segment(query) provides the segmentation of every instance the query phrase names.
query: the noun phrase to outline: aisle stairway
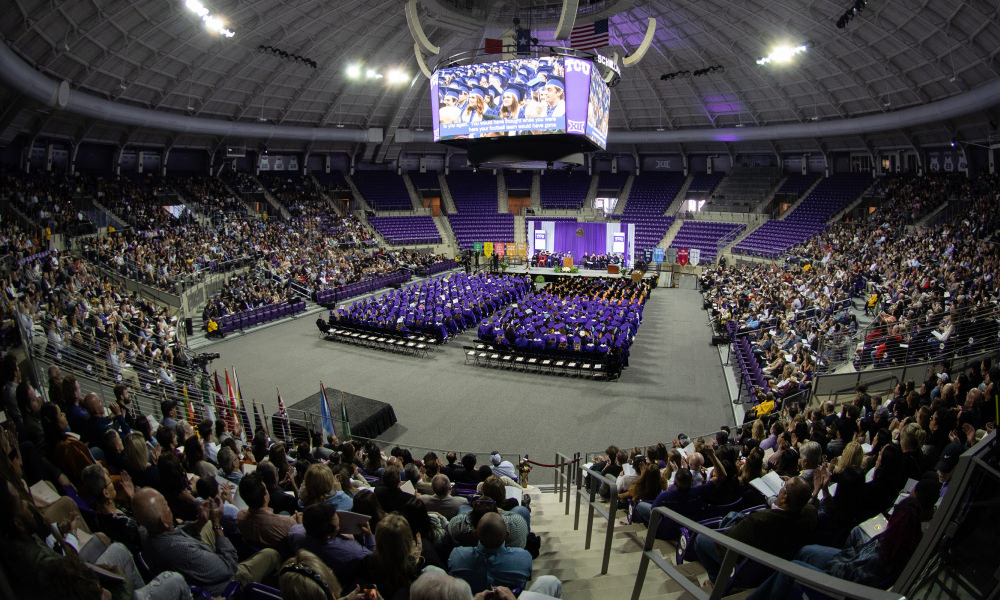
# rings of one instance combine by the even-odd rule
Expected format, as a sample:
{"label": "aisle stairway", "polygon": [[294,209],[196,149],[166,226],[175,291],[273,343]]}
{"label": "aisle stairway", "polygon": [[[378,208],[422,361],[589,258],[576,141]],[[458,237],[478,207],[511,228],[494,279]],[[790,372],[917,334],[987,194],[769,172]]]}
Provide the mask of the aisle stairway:
{"label": "aisle stairway", "polygon": [[[532,494],[531,530],[541,537],[541,554],[533,563],[533,576],[554,575],[563,581],[563,598],[571,600],[623,600],[630,597],[641,556],[642,545],[646,534],[646,526],[625,524],[625,512],[620,510],[616,523],[608,571],[606,575],[600,575],[607,520],[595,513],[591,549],[585,550],[587,513],[585,500],[581,504],[578,530],[573,530],[575,497],[571,497],[570,513],[565,515],[565,505],[559,502],[559,495],[553,491]],[[648,571],[640,599],[677,600],[690,597],[661,570],[653,567]],[[703,582],[706,577],[703,567],[696,563],[685,563],[681,568],[694,581]],[[674,546],[663,540],[656,542],[655,548],[669,558],[674,555]],[[729,598],[745,597],[745,592]]]}

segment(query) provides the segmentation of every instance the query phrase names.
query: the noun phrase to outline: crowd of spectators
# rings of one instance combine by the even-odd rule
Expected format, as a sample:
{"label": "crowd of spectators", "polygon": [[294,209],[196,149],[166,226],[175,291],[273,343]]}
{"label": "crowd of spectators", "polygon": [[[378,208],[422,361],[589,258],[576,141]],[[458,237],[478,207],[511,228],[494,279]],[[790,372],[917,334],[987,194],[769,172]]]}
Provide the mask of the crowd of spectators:
{"label": "crowd of spectators", "polygon": [[194,219],[192,213],[184,207],[176,215],[165,208],[164,202],[157,197],[157,190],[166,186],[161,179],[150,176],[134,181],[127,177],[122,176],[115,178],[100,178],[95,181],[94,189],[97,199],[112,213],[137,231],[159,230],[184,225],[194,225]]}
{"label": "crowd of spectators", "polygon": [[329,215],[331,208],[313,184],[312,180],[299,174],[285,173],[261,173],[260,180],[268,190],[289,212],[293,218],[310,219]]}
{"label": "crowd of spectators", "polygon": [[[728,265],[709,270],[702,279],[718,330],[734,320],[742,333],[750,333],[760,351],[781,338],[783,351],[806,346],[822,369],[856,357],[859,368],[873,364],[880,366],[938,358],[956,352],[975,351],[977,344],[962,348],[970,331],[981,341],[990,335],[988,320],[968,318],[998,300],[997,277],[1000,273],[1000,253],[995,244],[986,244],[1000,227],[997,215],[1000,204],[996,176],[985,175],[973,181],[959,183],[947,176],[926,178],[923,186],[896,183],[897,195],[912,202],[938,206],[947,192],[967,208],[948,224],[906,232],[905,204],[890,201],[864,219],[835,224],[791,252],[794,258],[784,265]],[[876,319],[868,329],[860,328],[853,307],[857,298]],[[853,353],[857,343],[865,342],[858,356]]]}
{"label": "crowd of spectators", "polygon": [[6,175],[0,178],[0,196],[7,199],[29,218],[35,221],[50,234],[55,233],[63,233],[74,235],[93,233],[96,229],[92,221],[77,205],[74,200],[77,196],[84,196],[90,184],[90,179],[84,175],[68,176],[57,174],[47,174],[43,176],[22,175],[15,176]]}
{"label": "crowd of spectators", "polygon": [[[119,385],[111,402],[93,393],[82,396],[72,375],[57,382],[58,367],[52,367],[49,402],[21,376],[13,355],[0,360],[4,394],[13,397],[19,412],[0,436],[0,472],[4,479],[0,497],[0,547],[8,583],[18,597],[32,597],[43,589],[52,597],[100,597],[102,588],[116,598],[190,599],[189,585],[211,596],[224,595],[234,583],[262,582],[279,588],[288,600],[312,598],[310,584],[329,590],[331,598],[440,598],[431,591],[443,585],[482,600],[486,590],[495,590],[504,598],[513,598],[510,589],[526,589],[542,542],[530,529],[529,502],[509,497],[507,486],[519,486],[513,465],[494,452],[487,465],[477,466],[476,455],[449,452],[443,461],[433,451],[416,460],[408,449],[395,448],[386,456],[374,442],[342,443],[333,436],[287,445],[258,428],[248,440],[221,420],[197,422],[197,431],[179,418],[177,402],[164,401],[157,419],[137,411],[126,385]],[[539,576],[530,587],[545,597],[558,597],[562,586],[556,578]],[[114,568],[125,578],[100,578],[83,565],[90,562]],[[54,545],[43,542],[54,531],[49,524],[60,526]],[[148,583],[137,567],[138,562],[156,578]],[[361,595],[361,587],[377,589],[376,596]],[[75,585],[93,591],[79,595]],[[462,494],[452,492],[456,481]]]}
{"label": "crowd of spectators", "polygon": [[[591,476],[589,486],[605,497],[617,492],[634,522],[648,523],[653,509],[664,506],[695,520],[716,516],[725,517],[726,535],[787,559],[797,558],[843,578],[876,587],[890,585],[909,559],[921,535],[920,523],[929,519],[939,498],[944,496],[959,455],[995,428],[1000,408],[1000,369],[987,360],[962,372],[951,372],[946,363],[929,369],[925,380],[900,383],[889,396],[869,395],[863,385],[858,388],[854,399],[838,407],[828,401],[813,409],[803,410],[798,403],[771,396],[774,410],[735,429],[724,427],[716,434],[691,441],[681,433],[672,443],[628,450],[612,446],[590,466],[616,478],[616,490]],[[722,556],[708,538],[694,538],[694,554],[714,581]],[[889,518],[883,534],[874,539],[858,526],[879,515]],[[788,583],[771,581],[754,593],[753,598],[786,597],[771,586]],[[670,539],[680,535],[676,526],[661,525],[658,535]],[[773,472],[778,478],[778,487],[755,484]],[[754,586],[763,582],[771,572],[764,568]]]}
{"label": "crowd of spectators", "polygon": [[169,183],[183,195],[185,201],[193,204],[202,214],[210,216],[214,219],[218,217],[225,217],[231,213],[243,215],[248,212],[246,204],[239,198],[234,195],[220,179],[204,175],[184,177],[171,178]]}

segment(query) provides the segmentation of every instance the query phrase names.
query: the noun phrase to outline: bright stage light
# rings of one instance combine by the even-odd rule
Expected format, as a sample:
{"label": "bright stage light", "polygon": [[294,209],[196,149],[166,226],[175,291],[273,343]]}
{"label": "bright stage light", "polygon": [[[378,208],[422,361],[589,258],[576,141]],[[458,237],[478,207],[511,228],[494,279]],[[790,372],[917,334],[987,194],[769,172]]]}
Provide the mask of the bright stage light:
{"label": "bright stage light", "polygon": [[227,28],[224,20],[219,17],[212,15],[208,9],[198,0],[185,0],[185,6],[200,18],[208,30],[228,38],[235,37],[235,32]]}
{"label": "bright stage light", "polygon": [[347,66],[346,70],[346,74],[349,79],[356,79],[360,78],[361,74],[361,66],[358,64],[352,64]]}
{"label": "bright stage light", "polygon": [[366,77],[369,79],[379,79],[383,78],[383,75],[377,72],[373,69],[367,69],[366,72]]}
{"label": "bright stage light", "polygon": [[401,70],[396,69],[389,71],[387,78],[389,83],[395,84],[404,83],[409,80],[409,76]]}
{"label": "bright stage light", "polygon": [[796,47],[786,46],[776,46],[769,55],[759,59],[755,62],[759,65],[765,65],[772,62],[784,64],[790,62],[793,57],[808,50],[806,45],[801,45]]}

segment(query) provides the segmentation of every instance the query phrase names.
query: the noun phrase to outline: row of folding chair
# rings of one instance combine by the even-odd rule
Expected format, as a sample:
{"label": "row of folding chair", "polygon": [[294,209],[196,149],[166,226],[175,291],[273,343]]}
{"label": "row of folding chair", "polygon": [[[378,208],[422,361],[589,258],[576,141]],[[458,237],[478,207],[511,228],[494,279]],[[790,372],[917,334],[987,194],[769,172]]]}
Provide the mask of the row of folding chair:
{"label": "row of folding chair", "polygon": [[514,352],[508,349],[496,348],[483,343],[473,346],[464,346],[465,363],[480,366],[557,375],[562,375],[598,379],[607,379],[607,373],[603,362],[578,358],[557,357],[535,354]]}
{"label": "row of folding chair", "polygon": [[382,333],[373,333],[332,326],[325,335],[327,339],[359,345],[380,350],[398,352],[418,356],[427,356],[432,342],[428,336],[418,335],[406,337],[393,336]]}

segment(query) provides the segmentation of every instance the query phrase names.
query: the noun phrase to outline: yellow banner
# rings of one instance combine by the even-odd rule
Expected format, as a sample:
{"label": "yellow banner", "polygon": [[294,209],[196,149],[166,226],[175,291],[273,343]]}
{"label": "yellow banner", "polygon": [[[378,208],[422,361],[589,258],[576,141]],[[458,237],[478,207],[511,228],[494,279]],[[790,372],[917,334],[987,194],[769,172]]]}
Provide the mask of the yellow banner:
{"label": "yellow banner", "polygon": [[484,245],[484,252],[485,256],[489,257],[492,256],[493,252],[493,242],[485,242]]}

